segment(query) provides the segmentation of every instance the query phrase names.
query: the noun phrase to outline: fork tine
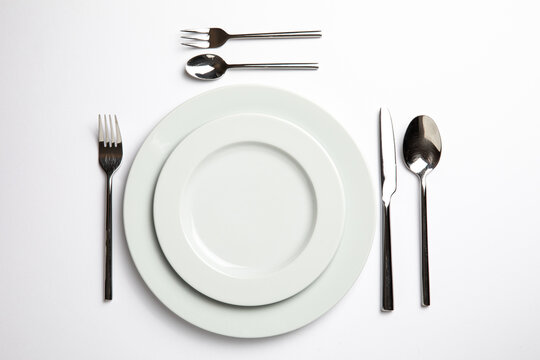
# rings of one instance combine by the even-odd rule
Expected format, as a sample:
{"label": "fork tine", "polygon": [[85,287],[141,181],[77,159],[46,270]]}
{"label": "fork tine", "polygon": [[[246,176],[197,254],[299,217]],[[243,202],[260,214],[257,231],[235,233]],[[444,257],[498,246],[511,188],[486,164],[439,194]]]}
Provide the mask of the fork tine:
{"label": "fork tine", "polygon": [[107,143],[108,145],[110,139],[109,134],[108,128],[107,117],[106,115],[103,115],[104,119],[104,124],[103,124],[105,131],[105,137],[104,146],[107,147]]}
{"label": "fork tine", "polygon": [[181,30],[181,32],[195,33],[200,34],[208,34],[210,30],[209,28],[202,28],[200,29],[189,29]]}
{"label": "fork tine", "polygon": [[113,141],[116,146],[115,138],[113,130],[112,121],[111,115],[109,113],[108,118],[108,122],[110,130],[110,134],[109,143],[112,148],[113,145]]}
{"label": "fork tine", "polygon": [[209,39],[209,35],[204,35],[206,36],[200,37],[181,36],[181,38],[190,40],[201,41],[208,41]]}
{"label": "fork tine", "polygon": [[121,145],[122,141],[121,135],[116,115],[114,115],[116,128],[116,142]]}
{"label": "fork tine", "polygon": [[98,142],[104,142],[103,129],[102,124],[101,115],[98,115]]}
{"label": "fork tine", "polygon": [[202,49],[208,49],[209,47],[209,43],[205,45],[193,43],[180,43],[183,45],[195,48]]}

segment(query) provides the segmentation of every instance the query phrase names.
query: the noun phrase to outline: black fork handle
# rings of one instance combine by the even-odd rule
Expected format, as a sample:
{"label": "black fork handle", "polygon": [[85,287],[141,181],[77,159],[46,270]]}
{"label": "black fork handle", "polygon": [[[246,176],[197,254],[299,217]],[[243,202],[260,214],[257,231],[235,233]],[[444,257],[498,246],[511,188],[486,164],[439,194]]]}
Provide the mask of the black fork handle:
{"label": "black fork handle", "polygon": [[106,222],[105,226],[106,230],[105,248],[105,300],[112,300],[112,174],[107,174],[106,197]]}

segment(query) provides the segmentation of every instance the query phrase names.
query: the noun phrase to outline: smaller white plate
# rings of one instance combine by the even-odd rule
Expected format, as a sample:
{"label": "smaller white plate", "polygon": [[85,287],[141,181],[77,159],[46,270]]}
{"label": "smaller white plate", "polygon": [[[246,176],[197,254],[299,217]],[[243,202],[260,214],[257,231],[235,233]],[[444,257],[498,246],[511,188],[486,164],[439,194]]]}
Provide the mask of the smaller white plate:
{"label": "smaller white plate", "polygon": [[171,154],[163,167],[156,186],[154,198],[154,224],[161,248],[172,267],[189,284],[202,293],[216,300],[234,305],[253,306],[275,303],[295,295],[309,285],[325,270],[337,250],[343,231],[345,206],[342,186],[337,170],[323,147],[307,132],[290,122],[262,114],[236,114],[207,123],[187,136]]}

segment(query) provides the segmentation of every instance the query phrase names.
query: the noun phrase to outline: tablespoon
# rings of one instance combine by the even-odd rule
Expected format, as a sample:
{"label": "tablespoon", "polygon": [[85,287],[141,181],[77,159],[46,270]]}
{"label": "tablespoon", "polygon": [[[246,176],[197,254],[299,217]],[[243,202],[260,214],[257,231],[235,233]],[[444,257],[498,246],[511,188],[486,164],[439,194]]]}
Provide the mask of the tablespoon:
{"label": "tablespoon", "polygon": [[414,118],[410,123],[406,131],[403,144],[403,151],[405,163],[409,169],[419,177],[421,186],[421,217],[422,231],[421,254],[422,280],[422,303],[425,307],[430,305],[429,273],[428,254],[427,217],[426,194],[426,177],[437,165],[441,156],[442,146],[439,130],[433,119],[428,116],[422,115]]}
{"label": "tablespoon", "polygon": [[188,74],[193,77],[202,80],[214,80],[220,78],[225,73],[227,69],[237,68],[254,69],[275,69],[298,70],[314,70],[318,69],[318,65],[315,63],[279,63],[257,64],[228,64],[219,56],[212,54],[203,54],[191,58],[187,63],[185,69]]}

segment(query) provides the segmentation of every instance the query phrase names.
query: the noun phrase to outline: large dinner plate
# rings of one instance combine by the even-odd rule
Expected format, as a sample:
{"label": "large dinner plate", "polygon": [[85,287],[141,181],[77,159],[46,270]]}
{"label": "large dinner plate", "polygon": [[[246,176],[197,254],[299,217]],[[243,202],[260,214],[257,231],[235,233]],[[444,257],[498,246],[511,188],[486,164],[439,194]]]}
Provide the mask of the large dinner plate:
{"label": "large dinner plate", "polygon": [[163,167],[157,183],[154,198],[154,224],[161,247],[170,264],[183,279],[200,292],[218,301],[241,306],[265,305],[281,301],[299,292],[315,280],[330,263],[340,242],[344,221],[344,200],[341,182],[335,166],[322,146],[304,130],[290,122],[266,115],[250,113],[233,115],[209,122],[191,133],[174,150]]}
{"label": "large dinner plate", "polygon": [[[240,85],[219,88],[202,94],[184,103],[172,111],[153,129],[141,147],[131,167],[126,186],[124,200],[124,223],[127,242],[135,264],[143,279],[158,299],[173,312],[187,321],[206,330],[228,336],[251,338],[282,334],[299,328],[318,318],[336,304],[347,292],[360,274],[370,252],[374,231],[375,209],[373,191],[367,167],[353,140],[331,116],[315,104],[297,95],[278,89],[252,85]],[[345,198],[345,222],[341,242],[333,259],[324,272],[309,286],[297,294],[283,301],[268,305],[248,307],[231,305],[214,300],[195,290],[176,273],[163,254],[155,233],[152,214],[154,191],[161,168],[172,151],[188,134],[210,121],[236,114],[258,113],[288,121],[302,128],[317,140],[326,150],[340,174]]]}

